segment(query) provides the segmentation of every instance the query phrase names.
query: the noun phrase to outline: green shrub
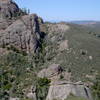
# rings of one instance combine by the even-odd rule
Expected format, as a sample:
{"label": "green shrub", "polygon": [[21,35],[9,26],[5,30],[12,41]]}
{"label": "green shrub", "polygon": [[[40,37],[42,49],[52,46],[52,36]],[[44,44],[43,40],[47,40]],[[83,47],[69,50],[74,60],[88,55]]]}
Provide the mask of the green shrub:
{"label": "green shrub", "polygon": [[12,86],[13,85],[9,83],[2,88],[5,90],[10,90]]}
{"label": "green shrub", "polygon": [[94,85],[93,84],[92,89],[95,100],[100,100],[100,74],[99,74],[95,77],[97,78],[93,81]]}
{"label": "green shrub", "polygon": [[36,88],[37,100],[45,100],[48,93],[49,86],[50,82],[51,81],[46,78],[38,78],[37,81]]}
{"label": "green shrub", "polygon": [[64,77],[61,73],[60,78],[60,79],[64,79]]}

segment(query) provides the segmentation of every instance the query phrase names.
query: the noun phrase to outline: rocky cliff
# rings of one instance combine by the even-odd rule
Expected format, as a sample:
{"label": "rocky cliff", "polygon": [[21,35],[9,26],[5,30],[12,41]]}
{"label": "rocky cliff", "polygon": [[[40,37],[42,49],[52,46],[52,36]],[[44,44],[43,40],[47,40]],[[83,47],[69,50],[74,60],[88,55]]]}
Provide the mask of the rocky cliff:
{"label": "rocky cliff", "polygon": [[14,1],[10,0],[0,0],[0,30],[7,28],[14,20],[13,18],[18,16],[16,15],[18,15],[22,12],[18,6]]}
{"label": "rocky cliff", "polygon": [[37,15],[34,14],[30,15],[23,15],[18,18],[15,20],[11,19],[14,17],[17,17],[12,15],[16,15],[18,14],[20,10],[16,3],[11,1],[12,0],[1,0],[0,3],[0,15],[1,13],[0,18],[1,18],[0,21],[0,46],[2,47],[6,47],[11,48],[13,45],[13,47],[23,51],[26,51],[27,53],[32,52],[36,52],[36,51],[38,48],[40,44],[40,40],[39,42],[41,35],[41,33],[39,28],[39,24],[43,23],[42,22],[42,18],[41,20]]}
{"label": "rocky cliff", "polygon": [[14,1],[10,0],[0,0],[0,16],[2,19],[7,18],[11,18],[20,11],[19,7],[17,5]]}
{"label": "rocky cliff", "polygon": [[6,47],[10,47],[12,46],[21,50],[23,50],[27,52],[33,52],[31,51],[35,52],[36,50],[37,48],[38,50],[39,44],[39,40],[41,36],[41,34],[39,28],[38,16],[36,15],[28,15],[24,16],[14,22],[10,25],[4,30],[0,31],[0,44],[2,48],[2,46]]}

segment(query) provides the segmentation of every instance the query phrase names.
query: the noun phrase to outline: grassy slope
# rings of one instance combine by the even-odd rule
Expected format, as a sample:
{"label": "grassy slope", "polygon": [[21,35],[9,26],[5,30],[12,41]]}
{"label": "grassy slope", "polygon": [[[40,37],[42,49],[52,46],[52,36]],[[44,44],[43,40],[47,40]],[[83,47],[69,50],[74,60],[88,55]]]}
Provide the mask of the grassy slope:
{"label": "grassy slope", "polygon": [[[83,76],[83,80],[86,74],[91,74],[91,72],[95,71],[97,71],[95,70],[100,71],[100,66],[99,68],[100,64],[100,38],[98,38],[91,34],[88,33],[92,31],[90,30],[92,29],[81,26],[72,24],[67,24],[71,27],[70,28],[68,31],[60,33],[59,32],[57,33],[51,33],[54,35],[51,37],[55,37],[58,39],[56,39],[52,42],[50,37],[47,45],[48,48],[50,48],[47,52],[51,53],[50,54],[49,58],[51,55],[52,57],[52,59],[50,59],[49,64],[50,62],[53,63],[59,63],[66,69],[70,68],[74,77],[75,80],[81,80]],[[59,52],[58,49],[58,42],[63,41],[61,40],[68,40],[69,50],[71,47],[71,51],[69,54],[67,50],[62,51],[64,52]],[[84,55],[82,55],[81,52],[82,51],[88,52]],[[60,40],[60,41],[59,40],[59,38],[61,34],[64,34]],[[93,58],[93,60],[91,60],[90,61],[89,56],[92,56]],[[48,34],[50,33],[51,34],[49,31]],[[56,58],[56,60],[53,59]],[[77,57],[78,59],[75,58]]]}

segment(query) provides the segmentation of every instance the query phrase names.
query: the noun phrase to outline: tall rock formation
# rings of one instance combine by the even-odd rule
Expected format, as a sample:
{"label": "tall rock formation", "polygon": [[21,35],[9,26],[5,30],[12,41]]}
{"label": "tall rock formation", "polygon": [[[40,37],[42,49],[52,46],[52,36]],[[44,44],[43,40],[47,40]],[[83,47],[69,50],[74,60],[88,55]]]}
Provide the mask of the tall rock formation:
{"label": "tall rock formation", "polygon": [[[26,53],[32,52],[36,52],[39,46],[40,42],[41,34],[40,30],[39,25],[40,24],[42,23],[40,17],[36,16],[38,15],[33,14],[29,15],[26,15],[22,14],[17,20],[17,16],[16,15],[21,11],[19,7],[18,7],[16,3],[11,0],[0,0],[0,46],[3,47],[8,47],[12,48],[12,45],[15,49],[16,48],[20,50],[28,52]],[[16,19],[15,21],[13,18],[14,16]]]}
{"label": "tall rock formation", "polygon": [[13,24],[11,23],[15,20],[12,20],[12,18],[18,16],[21,11],[18,6],[14,1],[10,0],[0,0],[0,30],[7,28],[10,24]]}
{"label": "tall rock formation", "polygon": [[14,1],[10,0],[0,0],[0,18],[4,19],[5,18],[12,18],[10,17],[15,16],[15,14],[19,12],[20,10],[18,6]]}

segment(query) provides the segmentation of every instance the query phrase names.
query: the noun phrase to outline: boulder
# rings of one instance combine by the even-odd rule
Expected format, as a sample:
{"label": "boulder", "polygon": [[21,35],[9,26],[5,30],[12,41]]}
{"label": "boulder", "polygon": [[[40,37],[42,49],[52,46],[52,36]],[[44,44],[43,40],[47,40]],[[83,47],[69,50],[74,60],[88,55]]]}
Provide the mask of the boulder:
{"label": "boulder", "polygon": [[27,94],[26,93],[26,97],[33,100],[37,100],[36,97],[36,87],[32,86],[29,90]]}
{"label": "boulder", "polygon": [[50,86],[46,100],[55,100],[53,99],[59,100],[63,100],[67,99],[67,97],[71,94],[73,94],[75,96],[82,97],[88,100],[94,100],[92,98],[90,89],[82,84],[69,82],[65,81],[58,81],[56,82]]}
{"label": "boulder", "polygon": [[52,78],[52,77],[60,74],[60,72],[61,74],[63,70],[62,67],[58,64],[53,64],[51,65],[47,68],[42,70],[38,73],[38,77],[44,78],[42,77]]}
{"label": "boulder", "polygon": [[36,94],[34,93],[28,93],[27,96],[27,98],[34,100],[38,100],[36,98]]}
{"label": "boulder", "polygon": [[[53,64],[49,66],[47,66],[49,67],[42,70],[38,73],[38,77],[42,77],[40,78],[47,77],[49,79],[51,79],[50,88],[49,86],[48,94],[46,100],[63,100],[67,99],[67,97],[71,94],[75,95],[74,96],[86,98],[84,99],[89,100],[93,100],[92,97],[90,89],[83,83],[81,81],[77,82],[71,82],[71,72],[64,71],[60,65],[58,64]],[[62,79],[61,77],[62,75]]]}
{"label": "boulder", "polygon": [[16,97],[17,98],[13,98],[11,96],[9,100],[20,100],[20,99]]}

